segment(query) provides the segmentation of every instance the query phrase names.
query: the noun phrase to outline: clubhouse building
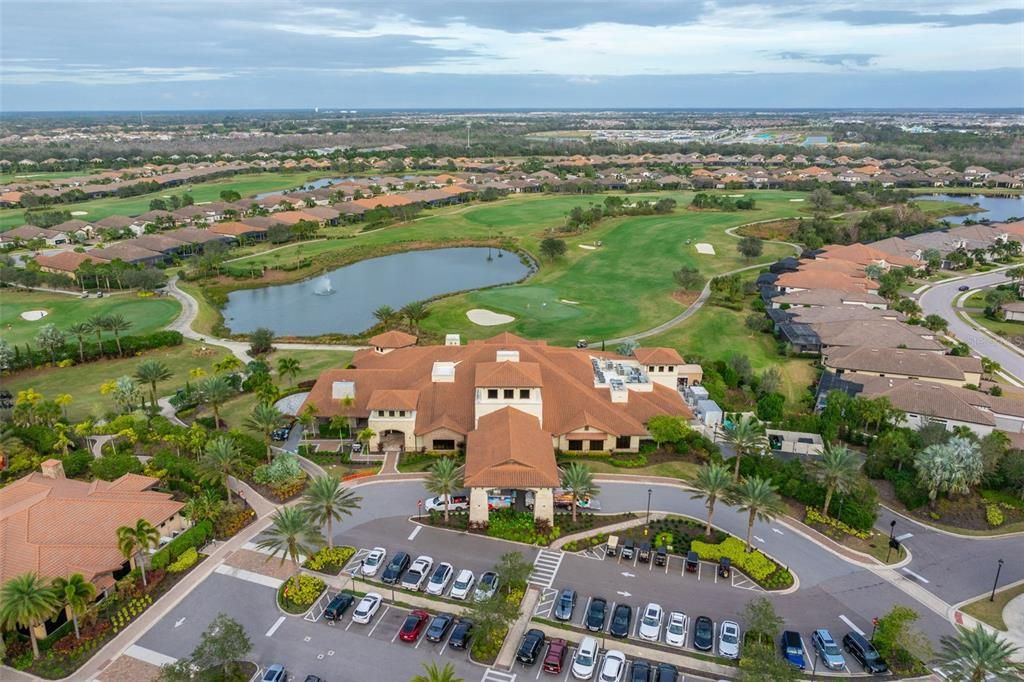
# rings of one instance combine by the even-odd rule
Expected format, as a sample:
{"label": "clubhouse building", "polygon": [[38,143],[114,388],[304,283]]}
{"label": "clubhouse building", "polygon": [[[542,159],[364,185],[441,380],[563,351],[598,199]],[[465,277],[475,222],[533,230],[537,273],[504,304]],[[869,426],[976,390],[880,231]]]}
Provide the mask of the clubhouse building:
{"label": "clubhouse building", "polygon": [[415,346],[415,337],[399,332],[388,332],[370,339],[371,348],[355,353],[352,368],[328,370],[320,375],[302,407],[312,404],[320,421],[343,415],[354,419],[358,429],[372,428],[371,450],[424,451],[465,451],[464,480],[470,491],[470,522],[482,524],[487,522],[489,494],[513,495],[522,502],[527,491],[533,493],[535,518],[552,521],[553,493],[560,481],[555,452],[638,451],[641,441],[649,437],[645,423],[656,415],[692,416],[677,387],[701,381],[701,367],[686,364],[675,349],[644,348],[628,359],[612,353],[549,346],[507,333],[462,345],[458,336],[449,334],[444,345]]}

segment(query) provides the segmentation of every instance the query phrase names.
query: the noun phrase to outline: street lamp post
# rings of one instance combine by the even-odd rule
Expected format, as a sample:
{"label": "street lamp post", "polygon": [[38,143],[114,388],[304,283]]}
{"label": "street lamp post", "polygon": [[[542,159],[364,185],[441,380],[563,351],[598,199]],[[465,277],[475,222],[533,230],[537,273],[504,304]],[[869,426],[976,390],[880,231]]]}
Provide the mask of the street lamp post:
{"label": "street lamp post", "polygon": [[1004,560],[1000,558],[997,563],[997,569],[991,595],[990,596],[990,602],[994,602],[994,596],[996,591],[1001,570]]}
{"label": "street lamp post", "polygon": [[814,656],[812,664],[812,673],[811,678],[812,680],[816,679],[816,667],[818,660],[819,655],[817,650],[815,647],[814,652]]}
{"label": "street lamp post", "polygon": [[650,487],[647,492],[648,492],[647,507],[645,523],[645,535],[646,533],[646,529],[649,529],[650,511],[651,503],[651,499],[653,490]]}
{"label": "street lamp post", "polygon": [[890,529],[889,547],[887,553],[886,563],[888,564],[891,556],[891,552],[893,547],[894,541],[894,532],[896,521],[894,518],[890,523]]}

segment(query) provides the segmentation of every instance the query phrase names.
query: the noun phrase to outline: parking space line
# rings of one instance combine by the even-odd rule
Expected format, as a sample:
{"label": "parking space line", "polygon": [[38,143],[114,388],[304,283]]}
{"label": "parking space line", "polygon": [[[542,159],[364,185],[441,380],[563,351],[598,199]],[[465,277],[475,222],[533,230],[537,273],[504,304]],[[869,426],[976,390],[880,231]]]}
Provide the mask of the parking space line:
{"label": "parking space line", "polygon": [[862,630],[848,618],[844,615],[840,613],[839,618],[845,623],[855,632],[863,637],[865,634],[863,630]]}
{"label": "parking space line", "polygon": [[393,643],[395,642],[401,632],[402,627],[400,624],[399,628],[398,628],[390,641]]}
{"label": "parking space line", "polygon": [[266,637],[272,637],[277,630],[283,623],[286,619],[286,616],[280,616],[277,620],[268,630],[265,634]]}
{"label": "parking space line", "polygon": [[437,653],[439,657],[444,655],[445,650],[448,648],[448,644],[451,638],[454,633],[457,622],[453,623],[449,630],[447,637],[442,641],[439,649]]}
{"label": "parking space line", "polygon": [[351,627],[354,622],[350,617],[348,624],[345,628],[346,633]]}
{"label": "parking space line", "polygon": [[408,537],[407,540],[410,541],[414,540],[421,530],[423,526],[417,525]]}
{"label": "parking space line", "polygon": [[371,637],[376,629],[380,624],[383,621],[384,617],[389,610],[390,606],[386,604],[384,612],[379,615],[377,622],[373,626],[369,632],[367,636]]}
{"label": "parking space line", "polygon": [[703,562],[698,562],[698,565],[697,578],[699,582],[701,580],[702,572],[702,568]]}
{"label": "parking space line", "polygon": [[664,571],[666,575],[668,574],[669,570],[669,566],[671,562],[671,558],[672,557],[668,556],[666,558],[665,571]]}
{"label": "parking space line", "polygon": [[639,632],[640,622],[641,618],[640,618],[642,606],[638,606],[636,609],[636,614],[637,616],[634,620],[635,622],[633,635],[634,639],[639,639]]}
{"label": "parking space line", "polygon": [[590,608],[593,598],[592,596],[588,597],[586,606],[581,617],[580,624],[581,626],[585,625],[586,618]]}

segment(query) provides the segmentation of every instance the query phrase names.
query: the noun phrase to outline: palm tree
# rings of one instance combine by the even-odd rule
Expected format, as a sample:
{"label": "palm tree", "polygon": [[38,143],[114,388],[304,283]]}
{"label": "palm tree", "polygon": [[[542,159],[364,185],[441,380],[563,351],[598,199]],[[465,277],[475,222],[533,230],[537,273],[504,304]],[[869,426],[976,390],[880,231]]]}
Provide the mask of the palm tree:
{"label": "palm tree", "polygon": [[269,550],[271,553],[268,559],[281,553],[281,563],[290,558],[295,566],[295,577],[300,573],[300,561],[302,554],[311,555],[325,542],[320,530],[307,513],[298,507],[281,507],[273,514],[271,526],[265,531],[263,538],[258,544],[259,549]]}
{"label": "palm tree", "polygon": [[74,324],[69,327],[67,331],[77,338],[80,358],[81,363],[85,363],[84,352],[84,338],[94,331],[93,326],[87,321]]}
{"label": "palm tree", "polygon": [[572,519],[575,524],[577,513],[578,499],[585,498],[598,494],[600,488],[594,484],[592,470],[587,466],[578,462],[571,462],[563,471],[561,481],[562,488],[572,496]]}
{"label": "palm tree", "polygon": [[424,672],[411,678],[410,682],[464,682],[464,678],[458,677],[452,663],[446,663],[443,668],[439,668],[437,662],[431,661],[423,663]]}
{"label": "palm tree", "polygon": [[450,457],[444,457],[435,462],[431,468],[424,486],[427,491],[444,499],[444,522],[447,526],[449,519],[449,506],[451,496],[464,485],[460,471],[460,466],[456,460]]}
{"label": "palm tree", "polygon": [[80,574],[76,573],[67,578],[59,577],[53,580],[52,586],[58,598],[63,604],[73,621],[76,639],[80,639],[79,623],[78,618],[86,609],[94,599],[96,592],[95,585],[86,579]]}
{"label": "palm tree", "polygon": [[106,319],[104,315],[94,315],[88,319],[86,323],[96,335],[97,339],[99,357],[104,357],[104,353],[102,343],[102,333],[105,329]]}
{"label": "palm tree", "polygon": [[135,378],[142,383],[149,384],[150,388],[151,406],[155,411],[157,402],[156,395],[156,386],[158,382],[168,380],[173,376],[173,372],[162,361],[154,359],[143,360],[137,367],[135,374]]}
{"label": "palm tree", "polygon": [[400,311],[401,315],[406,318],[412,327],[417,328],[419,323],[429,315],[425,304],[420,301],[416,301],[403,306]]}
{"label": "palm tree", "polygon": [[388,326],[393,322],[397,315],[396,311],[391,306],[383,305],[373,311],[373,314],[380,324],[384,326]]}
{"label": "palm tree", "polygon": [[199,392],[201,402],[210,405],[215,421],[215,429],[219,429],[221,423],[219,409],[227,400],[234,396],[237,392],[224,376],[217,375],[217,376],[208,377],[201,381],[197,387]]}
{"label": "palm tree", "polygon": [[303,438],[306,439],[311,430],[315,439],[318,435],[318,427],[319,423],[317,419],[317,409],[316,404],[309,402],[302,410],[298,416],[298,420],[303,427]]}
{"label": "palm tree", "polygon": [[103,328],[114,333],[119,356],[123,356],[123,354],[119,338],[119,333],[128,330],[132,327],[133,323],[120,314],[116,314],[103,317]]}
{"label": "palm tree", "polygon": [[957,625],[957,637],[945,636],[941,639],[942,649],[940,656],[943,670],[947,673],[948,679],[960,681],[981,682],[988,679],[993,679],[999,682],[1019,680],[1024,672],[1024,665],[1011,660],[1019,649],[994,633],[987,631],[980,623],[972,630]]}
{"label": "palm tree", "polygon": [[281,377],[288,376],[289,378],[289,385],[293,384],[295,379],[301,368],[299,360],[295,358],[288,357],[284,357],[279,359],[277,367],[278,373]]}
{"label": "palm tree", "polygon": [[118,547],[126,559],[130,560],[136,556],[136,563],[141,572],[144,586],[147,582],[144,560],[142,553],[159,544],[160,536],[159,532],[151,523],[144,519],[138,519],[135,526],[123,526],[117,529]]}
{"label": "palm tree", "polygon": [[327,542],[329,548],[333,548],[333,522],[340,519],[344,516],[351,516],[353,510],[359,509],[362,498],[354,494],[352,490],[341,486],[338,479],[329,475],[315,478],[310,483],[304,495],[301,507],[306,514],[315,522],[327,525]]}
{"label": "palm tree", "polygon": [[205,489],[189,498],[182,509],[182,513],[195,524],[208,519],[214,522],[220,514],[223,503],[219,498],[214,490],[210,489]]}
{"label": "palm tree", "polygon": [[842,445],[836,446],[829,444],[823,450],[821,458],[815,463],[814,467],[817,479],[825,485],[826,493],[823,508],[823,514],[827,517],[834,492],[846,493],[858,479],[860,464],[856,454],[848,448]]}
{"label": "palm tree", "polygon": [[200,461],[200,470],[202,479],[207,482],[223,485],[227,494],[228,503],[232,504],[232,493],[229,483],[229,477],[236,475],[241,467],[243,460],[239,449],[231,438],[223,436],[210,440],[206,443],[203,456]]}
{"label": "palm tree", "polygon": [[738,482],[740,462],[743,455],[764,451],[769,445],[762,426],[752,415],[744,415],[734,422],[732,427],[725,430],[724,440],[733,446],[735,453],[735,463],[734,480]]}
{"label": "palm tree", "polygon": [[29,630],[34,659],[39,657],[39,651],[35,629],[57,613],[60,607],[59,599],[52,587],[33,573],[26,573],[11,578],[0,589],[0,625],[9,629],[24,627]]}
{"label": "palm tree", "polygon": [[357,435],[357,440],[364,444],[364,451],[369,452],[369,442],[377,433],[371,428],[368,426],[361,430]]}
{"label": "palm tree", "polygon": [[259,403],[254,408],[250,415],[245,421],[246,428],[260,433],[264,440],[268,465],[272,459],[272,434],[282,423],[284,416],[275,406],[264,403]]}
{"label": "palm tree", "polygon": [[54,399],[54,403],[59,406],[62,410],[63,417],[65,421],[68,421],[67,407],[73,402],[73,396],[67,393],[63,393],[57,395]]}
{"label": "palm tree", "polygon": [[783,503],[774,486],[770,480],[757,477],[749,477],[735,485],[731,493],[731,501],[735,503],[739,511],[748,512],[748,523],[746,552],[752,551],[752,535],[755,519],[766,523],[784,512]]}
{"label": "palm tree", "polygon": [[727,466],[719,463],[708,463],[699,468],[692,484],[696,491],[691,499],[705,499],[708,512],[706,526],[706,535],[710,536],[712,531],[712,519],[716,502],[720,499],[728,496],[731,489],[732,479]]}

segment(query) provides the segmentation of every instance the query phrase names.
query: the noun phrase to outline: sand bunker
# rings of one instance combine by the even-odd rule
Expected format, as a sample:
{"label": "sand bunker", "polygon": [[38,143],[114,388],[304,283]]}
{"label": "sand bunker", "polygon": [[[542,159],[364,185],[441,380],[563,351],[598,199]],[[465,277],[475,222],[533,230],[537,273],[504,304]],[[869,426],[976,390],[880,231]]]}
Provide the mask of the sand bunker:
{"label": "sand bunker", "polygon": [[698,253],[704,255],[716,255],[715,249],[712,244],[706,243],[696,243],[695,247]]}
{"label": "sand bunker", "polygon": [[806,200],[802,198],[795,198],[793,199],[789,199],[790,202],[803,202]]}
{"label": "sand bunker", "polygon": [[583,249],[590,250],[596,250],[597,247],[592,245],[583,244],[579,244],[578,246]]}
{"label": "sand bunker", "polygon": [[31,311],[26,311],[20,314],[21,318],[28,321],[37,321],[48,315],[48,311],[44,310],[29,310]]}
{"label": "sand bunker", "polygon": [[83,216],[88,214],[88,211],[72,211],[69,215],[76,216]]}
{"label": "sand bunker", "polygon": [[728,197],[733,198],[740,198],[746,196],[743,194],[729,194]]}
{"label": "sand bunker", "polygon": [[509,323],[516,319],[509,315],[497,313],[486,309],[471,309],[466,314],[468,319],[475,324],[482,326],[494,326]]}
{"label": "sand bunker", "polygon": [[579,305],[579,303],[580,302],[571,300],[565,299],[560,299],[560,302],[564,304],[573,305]]}

